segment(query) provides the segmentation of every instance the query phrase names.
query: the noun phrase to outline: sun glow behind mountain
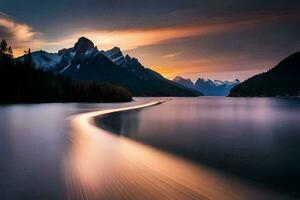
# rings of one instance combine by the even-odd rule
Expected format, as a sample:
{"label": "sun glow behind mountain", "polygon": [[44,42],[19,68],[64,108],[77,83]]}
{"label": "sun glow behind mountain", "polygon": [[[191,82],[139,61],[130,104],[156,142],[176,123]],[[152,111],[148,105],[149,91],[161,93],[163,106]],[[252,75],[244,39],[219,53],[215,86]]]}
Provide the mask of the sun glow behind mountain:
{"label": "sun glow behind mountain", "polygon": [[138,58],[144,65],[157,71],[169,79],[177,75],[181,75],[195,80],[198,76],[204,76],[214,79],[226,79],[233,80],[237,78],[243,80],[254,74],[267,70],[270,66],[274,66],[277,61],[296,51],[300,48],[300,43],[295,40],[299,34],[299,29],[295,25],[299,23],[299,10],[295,4],[281,3],[265,6],[255,1],[246,7],[241,1],[231,5],[225,2],[218,2],[219,7],[205,1],[175,1],[165,2],[151,1],[151,3],[134,1],[120,2],[87,1],[83,4],[77,0],[70,3],[66,0],[58,4],[51,5],[46,1],[43,6],[30,0],[26,3],[13,3],[13,1],[3,0],[0,4],[0,38],[6,39],[13,47],[15,57],[22,55],[25,49],[38,50],[42,49],[47,51],[54,52],[66,47],[71,47],[79,37],[84,36],[92,40],[100,49],[107,50],[115,46],[120,47],[122,51]]}

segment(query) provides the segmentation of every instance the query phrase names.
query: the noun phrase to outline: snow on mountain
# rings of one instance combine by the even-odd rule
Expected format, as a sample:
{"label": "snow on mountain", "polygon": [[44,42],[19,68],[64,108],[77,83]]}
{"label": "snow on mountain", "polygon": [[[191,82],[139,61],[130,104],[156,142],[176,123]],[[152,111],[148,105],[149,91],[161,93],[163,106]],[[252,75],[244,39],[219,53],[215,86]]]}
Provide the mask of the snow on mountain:
{"label": "snow on mountain", "polygon": [[174,78],[173,81],[180,84],[185,86],[186,87],[193,89],[195,89],[194,87],[194,83],[189,79],[185,79],[179,76],[178,76]]}
{"label": "snow on mountain", "polygon": [[66,67],[59,71],[59,73],[63,73],[64,71],[68,69],[68,67],[72,66],[71,65],[71,63],[66,66]]}
{"label": "snow on mountain", "polygon": [[146,68],[135,58],[128,55],[124,56],[122,52],[119,47],[115,47],[107,51],[102,51],[102,54],[109,58],[110,60],[119,66],[133,73],[140,78],[146,80],[148,79],[148,76],[155,76],[158,78],[162,79],[163,77],[159,74],[150,69]]}
{"label": "snow on mountain", "polygon": [[231,89],[235,86],[240,83],[239,80],[236,80],[232,82],[228,81],[213,80],[207,79],[209,80],[202,79],[204,78],[199,78],[195,83],[195,89],[202,92],[204,95],[209,96],[228,96],[230,92]]}
{"label": "snow on mountain", "polygon": [[[56,53],[50,53],[43,51],[39,51],[31,53],[32,57],[32,61],[36,68],[48,70],[80,80],[96,81],[110,83],[125,86],[136,96],[198,96],[203,94],[195,90],[189,89],[172,81],[166,79],[158,73],[145,67],[135,58],[128,55],[124,56],[121,50],[117,46],[107,51],[99,50],[94,46],[93,42],[86,38],[82,37],[77,41],[73,47],[61,49]],[[24,61],[24,56],[16,59],[17,60]]]}
{"label": "snow on mountain", "polygon": [[[58,63],[57,71],[64,75],[69,76],[76,79],[98,81],[111,83],[126,86],[134,95],[141,96],[198,96],[202,94],[194,90],[188,89],[162,77],[161,75],[154,71],[145,67],[135,58],[128,55],[124,56],[121,50],[117,47],[112,48],[111,50],[105,51],[98,50],[91,41],[86,38],[80,38],[73,48],[67,49],[61,52],[63,56],[62,60],[67,61]],[[74,58],[70,60],[71,52],[76,51]]]}
{"label": "snow on mountain", "polygon": [[[93,42],[86,38],[81,37],[76,43],[73,47],[66,49],[59,50],[58,53],[49,53],[45,51],[37,51],[32,53],[32,61],[35,67],[40,69],[51,70],[62,73],[71,66],[72,69],[72,63],[78,63],[75,65],[75,69],[80,70],[80,62],[91,60],[95,57],[99,55],[103,55],[112,61],[112,62],[126,70],[129,71],[137,76],[142,79],[147,80],[149,76],[154,76],[163,79],[163,77],[159,74],[150,69],[146,68],[135,58],[128,55],[124,56],[120,48],[116,47],[106,51],[100,50],[100,51],[94,46]],[[24,62],[24,56],[16,59]]]}
{"label": "snow on mountain", "polygon": [[115,47],[113,48],[112,49],[105,52],[104,53],[105,57],[106,56],[116,64],[118,65],[122,65],[123,61],[124,63],[125,58],[122,53],[120,49],[121,48]]}
{"label": "snow on mountain", "polygon": [[186,79],[179,76],[177,76],[177,77],[173,79],[173,81],[180,84],[185,86],[186,87],[191,88],[197,90],[201,92],[206,96],[227,96],[232,88],[239,84],[241,82],[237,79],[233,81],[209,80],[211,79],[199,78],[195,83],[195,85],[190,79]]}
{"label": "snow on mountain", "polygon": [[[82,69],[82,67],[86,66],[95,61],[99,56],[105,57],[118,66],[134,75],[141,80],[147,81],[154,78],[164,81],[167,80],[158,73],[145,67],[135,58],[128,55],[124,56],[119,47],[115,47],[107,51],[98,50],[94,45],[93,42],[86,38],[82,37],[75,43],[74,47],[58,51],[58,53],[49,53],[45,51],[37,51],[32,53],[32,61],[35,67],[41,69],[50,70],[62,74],[68,71],[78,71]],[[228,96],[230,89],[240,83],[238,79],[232,82],[228,81],[213,80],[201,78],[198,79],[195,84],[189,79],[185,79],[179,76],[172,80],[175,82],[170,81],[169,84],[181,85],[181,87],[187,88],[199,91],[205,95],[214,96]],[[19,61],[24,61],[24,56],[18,58]]]}
{"label": "snow on mountain", "polygon": [[[62,56],[61,56],[56,53],[49,53],[45,51],[39,50],[41,51],[33,52],[31,55],[32,61],[35,67],[37,68],[41,68],[47,70],[49,70],[55,67],[61,60]],[[22,63],[24,60],[24,56],[18,58]]]}
{"label": "snow on mountain", "polygon": [[[83,60],[94,57],[95,56],[101,53],[94,47],[93,43],[89,41],[84,38],[80,38],[74,47],[67,49],[63,49],[58,51],[58,53],[49,53],[45,51],[42,51],[42,50],[31,53],[31,56],[33,64],[36,68],[47,70],[51,70],[62,73],[63,72],[76,60]],[[22,62],[24,61],[24,56],[20,57],[16,59]],[[80,65],[79,65],[75,68],[80,69]]]}

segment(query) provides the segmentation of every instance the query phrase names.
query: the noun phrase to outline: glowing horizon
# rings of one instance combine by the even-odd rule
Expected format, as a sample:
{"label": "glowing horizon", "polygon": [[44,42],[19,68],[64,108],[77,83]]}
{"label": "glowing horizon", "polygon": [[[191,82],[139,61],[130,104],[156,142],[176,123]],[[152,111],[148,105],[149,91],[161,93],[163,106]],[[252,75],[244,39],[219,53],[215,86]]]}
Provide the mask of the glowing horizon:
{"label": "glowing horizon", "polygon": [[[83,36],[89,38],[101,50],[107,50],[116,46],[120,48],[123,53],[138,58],[144,66],[152,69],[160,73],[165,77],[171,79],[178,75],[195,80],[199,77],[205,77],[213,79],[232,80],[237,78],[243,80],[253,75],[267,70],[275,65],[282,59],[295,52],[300,50],[300,42],[296,39],[300,32],[295,25],[299,23],[300,17],[297,7],[292,8],[283,4],[265,8],[258,3],[252,2],[252,6],[245,10],[237,1],[234,7],[225,8],[226,3],[220,2],[224,7],[217,9],[205,1],[196,3],[193,1],[175,2],[171,5],[167,2],[161,3],[154,1],[150,4],[135,2],[131,4],[118,5],[109,2],[103,6],[100,2],[91,7],[88,3],[84,5],[76,1],[68,8],[62,8],[54,6],[50,13],[38,5],[34,12],[24,3],[13,3],[12,1],[4,0],[1,4],[0,17],[0,39],[5,39],[13,47],[15,57],[22,55],[25,49],[31,48],[32,51],[43,50],[50,52],[58,52],[59,49],[72,47],[79,38]],[[79,8],[83,9],[81,17],[74,12]],[[13,6],[27,7],[22,11],[14,8]],[[201,12],[203,7],[208,9]]]}

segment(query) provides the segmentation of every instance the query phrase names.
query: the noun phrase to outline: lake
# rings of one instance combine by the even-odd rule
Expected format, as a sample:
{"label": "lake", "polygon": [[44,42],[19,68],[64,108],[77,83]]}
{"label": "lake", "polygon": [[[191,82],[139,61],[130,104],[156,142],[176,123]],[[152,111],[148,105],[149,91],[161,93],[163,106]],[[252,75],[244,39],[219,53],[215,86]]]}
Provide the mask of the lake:
{"label": "lake", "polygon": [[[0,171],[1,175],[0,188],[1,199],[153,199],[290,199],[298,197],[300,142],[300,104],[299,100],[272,98],[240,98],[200,97],[198,98],[174,98],[162,104],[145,108],[107,114],[94,118],[95,123],[99,128],[83,120],[81,113],[138,105],[158,99],[154,98],[137,98],[136,102],[117,104],[49,104],[0,106],[0,125],[1,129],[0,152]],[[69,118],[74,115],[79,117]]]}

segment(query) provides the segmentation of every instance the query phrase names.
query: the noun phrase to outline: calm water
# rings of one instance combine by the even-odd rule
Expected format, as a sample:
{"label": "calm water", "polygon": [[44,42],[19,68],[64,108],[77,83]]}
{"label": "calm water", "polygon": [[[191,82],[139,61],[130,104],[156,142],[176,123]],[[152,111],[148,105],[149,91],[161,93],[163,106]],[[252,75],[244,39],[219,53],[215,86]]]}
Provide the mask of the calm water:
{"label": "calm water", "polygon": [[[0,106],[0,195],[0,199],[7,200],[24,199],[28,200],[37,199],[49,200],[56,199],[65,199],[65,190],[62,164],[65,154],[68,150],[71,142],[70,132],[67,117],[76,113],[89,111],[111,107],[117,107],[121,105],[107,104],[37,104],[35,105],[22,105]],[[128,104],[120,104],[125,106]]]}
{"label": "calm water", "polygon": [[[112,114],[97,119],[97,124],[116,134],[104,131],[86,123],[79,118],[72,119],[68,117],[75,114],[104,109],[124,107],[150,101],[145,98],[132,103],[116,104],[53,104],[0,106],[0,199],[130,199],[262,199],[288,199],[289,194],[294,193],[299,184],[300,120],[300,102],[291,100],[269,99],[194,98],[177,98],[160,105],[142,109]],[[132,138],[143,143],[133,141],[125,138]]]}
{"label": "calm water", "polygon": [[124,136],[192,159],[202,164],[206,164],[246,178],[257,183],[262,183],[278,190],[289,190],[297,193],[300,185],[300,101],[283,99],[267,98],[224,98],[202,97],[200,98],[175,98],[171,101],[158,106],[137,110],[113,114],[97,120],[98,125]]}

